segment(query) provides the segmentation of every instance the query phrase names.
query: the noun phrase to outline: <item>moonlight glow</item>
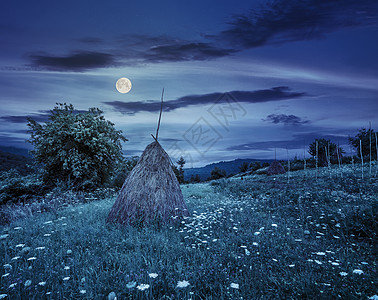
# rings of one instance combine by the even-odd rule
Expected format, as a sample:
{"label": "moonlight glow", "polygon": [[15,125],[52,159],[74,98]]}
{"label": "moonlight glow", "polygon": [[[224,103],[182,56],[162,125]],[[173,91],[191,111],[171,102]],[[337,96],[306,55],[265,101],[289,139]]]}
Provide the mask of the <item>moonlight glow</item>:
{"label": "moonlight glow", "polygon": [[118,79],[116,83],[116,89],[121,93],[128,93],[131,89],[132,86],[131,81],[127,78],[123,77],[123,78]]}

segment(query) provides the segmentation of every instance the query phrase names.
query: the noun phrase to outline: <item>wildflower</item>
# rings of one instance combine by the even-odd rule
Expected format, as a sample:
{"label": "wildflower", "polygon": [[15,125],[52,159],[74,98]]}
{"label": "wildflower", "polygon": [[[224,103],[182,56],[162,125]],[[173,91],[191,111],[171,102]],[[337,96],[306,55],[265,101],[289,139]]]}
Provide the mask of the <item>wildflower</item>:
{"label": "wildflower", "polygon": [[86,294],[86,290],[80,290],[80,294]]}
{"label": "wildflower", "polygon": [[9,235],[10,234],[4,234],[0,236],[0,240],[6,239]]}
{"label": "wildflower", "polygon": [[355,269],[354,271],[353,269],[353,274],[357,274],[360,275],[364,273],[363,271],[359,269]]}
{"label": "wildflower", "polygon": [[339,272],[340,276],[346,276],[349,274],[345,272],[340,272],[340,274]]}
{"label": "wildflower", "polygon": [[47,285],[46,284],[46,282],[39,282],[38,285],[43,286]]}
{"label": "wildflower", "polygon": [[230,287],[235,289],[239,289],[239,284],[235,283],[231,283]]}
{"label": "wildflower", "polygon": [[64,277],[63,280],[65,281],[67,281],[71,278],[69,277]]}
{"label": "wildflower", "polygon": [[157,278],[158,276],[158,274],[156,273],[149,273],[149,277],[152,278]]}
{"label": "wildflower", "polygon": [[136,286],[136,282],[134,281],[130,281],[132,282],[128,282],[126,285],[127,288],[130,289],[134,288]]}
{"label": "wildflower", "polygon": [[26,288],[27,287],[30,286],[32,282],[31,280],[27,280],[24,284]]}
{"label": "wildflower", "polygon": [[184,280],[182,281],[178,281],[178,282],[176,287],[179,288],[184,288],[189,286],[190,284],[188,281]]}
{"label": "wildflower", "polygon": [[143,291],[149,288],[151,286],[148,284],[141,284],[137,286],[137,290],[138,289],[141,291]]}
{"label": "wildflower", "polygon": [[117,300],[117,298],[115,292],[111,292],[110,294],[109,292],[108,299],[109,300]]}

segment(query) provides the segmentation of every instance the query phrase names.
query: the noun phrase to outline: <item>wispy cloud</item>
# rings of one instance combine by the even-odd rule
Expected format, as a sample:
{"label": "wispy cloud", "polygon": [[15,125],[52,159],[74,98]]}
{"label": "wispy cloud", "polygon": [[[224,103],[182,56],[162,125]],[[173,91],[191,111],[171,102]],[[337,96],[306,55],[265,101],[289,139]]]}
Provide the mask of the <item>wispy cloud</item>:
{"label": "wispy cloud", "polygon": [[46,122],[49,118],[51,114],[49,113],[38,113],[40,114],[21,115],[16,115],[18,116],[12,115],[1,116],[0,119],[2,121],[10,123],[27,123],[27,119],[30,118],[38,122]]}
{"label": "wispy cloud", "polygon": [[226,149],[228,151],[240,151],[263,150],[271,150],[275,148],[280,149],[301,149],[305,148],[308,149],[309,144],[313,142],[316,138],[323,138],[331,141],[341,145],[348,145],[348,138],[345,134],[341,135],[335,134],[323,134],[316,132],[308,132],[306,133],[302,133],[294,134],[292,139],[284,140],[270,140],[266,141],[252,142],[231,146]]}
{"label": "wispy cloud", "polygon": [[294,115],[278,114],[270,114],[264,119],[262,119],[263,121],[270,122],[274,124],[277,124],[281,123],[287,125],[292,125],[296,126],[309,123],[311,121],[305,120],[303,120],[299,117]]}
{"label": "wispy cloud", "polygon": [[114,56],[110,54],[97,52],[78,52],[66,56],[62,56],[42,55],[43,54],[36,55],[34,54],[29,56],[32,62],[30,66],[55,71],[85,71],[91,69],[101,68],[114,66],[117,64]]}
{"label": "wispy cloud", "polygon": [[339,29],[349,27],[378,26],[378,2],[375,0],[359,0],[361,1],[347,0],[343,1],[337,0],[320,1],[318,0],[305,0],[301,1],[293,0],[277,0],[267,3],[263,8],[251,10],[248,14],[235,16],[230,23],[230,27],[214,38],[219,41],[227,41],[233,45],[236,45],[242,49],[259,47],[269,44],[277,44],[295,41],[299,41],[319,38],[331,32]]}
{"label": "wispy cloud", "polygon": [[115,41],[107,41],[97,38],[82,38],[77,41],[97,51],[75,51],[63,56],[59,56],[48,54],[28,54],[30,61],[29,67],[46,70],[59,71],[71,71],[82,72],[93,69],[124,66],[131,65],[141,65],[149,63],[189,61],[199,61],[210,60],[234,54],[235,50],[218,47],[213,43],[182,40],[164,36],[131,35],[126,38],[122,38]]}
{"label": "wispy cloud", "polygon": [[[307,94],[303,92],[292,92],[289,87],[273,87],[275,88],[252,91],[233,91],[229,92],[236,101],[246,103],[257,103],[273,101],[279,101],[289,99],[305,97]],[[224,93],[217,92],[213,93],[198,95],[189,95],[173,100],[164,101],[164,110],[169,111],[190,106],[211,104],[216,102]],[[135,113],[144,111],[147,112],[156,112],[160,110],[160,102],[152,100],[143,100],[145,101],[127,102],[116,101],[104,102],[104,103],[111,106],[118,111],[124,114],[134,115]]]}
{"label": "wispy cloud", "polygon": [[84,37],[77,40],[79,50],[84,46],[88,50],[68,51],[66,55],[42,54],[34,54],[28,55],[32,67],[45,70],[82,72],[92,69],[130,65],[142,65],[148,63],[153,63],[187,61],[198,61],[211,60],[232,55],[245,49],[260,47],[270,44],[278,44],[319,38],[333,31],[348,27],[378,26],[378,2],[374,0],[347,0],[343,1],[337,0],[320,1],[316,0],[275,0],[266,4],[258,9],[251,10],[249,13],[232,17],[226,30],[212,35],[203,35],[202,40],[189,40],[162,35],[158,36],[137,34],[121,37],[115,40],[106,40],[96,37]]}

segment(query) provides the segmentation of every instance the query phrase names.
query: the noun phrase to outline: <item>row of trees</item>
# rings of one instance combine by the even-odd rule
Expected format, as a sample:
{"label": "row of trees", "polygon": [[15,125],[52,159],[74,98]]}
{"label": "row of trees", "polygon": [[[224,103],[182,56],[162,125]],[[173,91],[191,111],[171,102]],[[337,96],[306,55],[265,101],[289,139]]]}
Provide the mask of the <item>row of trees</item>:
{"label": "row of trees", "polygon": [[[33,144],[34,148],[32,152],[36,162],[41,167],[43,181],[48,185],[53,185],[58,182],[62,182],[73,188],[80,189],[91,189],[113,182],[117,186],[122,185],[127,174],[134,166],[137,161],[135,157],[129,160],[125,160],[122,154],[121,142],[127,141],[120,131],[115,129],[114,124],[104,118],[102,111],[96,108],[91,108],[85,112],[79,112],[70,104],[58,103],[52,111],[48,122],[41,124],[32,119],[28,119],[31,136],[29,142]],[[319,166],[326,166],[331,162],[339,160],[346,153],[343,149],[329,140],[317,139],[309,145],[308,153],[313,157],[317,157]],[[356,153],[369,157],[373,160],[377,159],[377,134],[371,129],[360,129],[355,137],[349,139],[350,144],[356,149]],[[177,167],[173,168],[180,183],[184,183],[184,170],[185,160],[182,156],[177,162]],[[258,162],[242,164],[240,172],[255,171],[265,166]],[[226,176],[226,172],[216,167],[211,173],[211,179],[218,179]],[[193,176],[192,181],[200,181],[199,176]]]}

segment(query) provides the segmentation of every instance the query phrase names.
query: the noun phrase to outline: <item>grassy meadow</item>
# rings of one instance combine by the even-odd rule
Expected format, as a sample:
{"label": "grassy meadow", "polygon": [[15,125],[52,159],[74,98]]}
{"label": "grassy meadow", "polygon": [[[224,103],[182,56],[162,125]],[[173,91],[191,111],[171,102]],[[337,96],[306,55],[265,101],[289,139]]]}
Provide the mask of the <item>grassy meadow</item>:
{"label": "grassy meadow", "polygon": [[181,186],[191,216],[174,225],[158,228],[146,228],[140,229],[106,224],[105,220],[115,199],[115,195],[83,203],[74,203],[63,208],[35,214],[0,227],[0,299],[116,299],[206,299],[371,299],[378,294],[377,259],[378,177],[374,176],[375,167],[370,177],[366,166],[363,180],[360,168],[349,166],[335,167],[316,170],[298,171],[276,176],[256,175]]}

